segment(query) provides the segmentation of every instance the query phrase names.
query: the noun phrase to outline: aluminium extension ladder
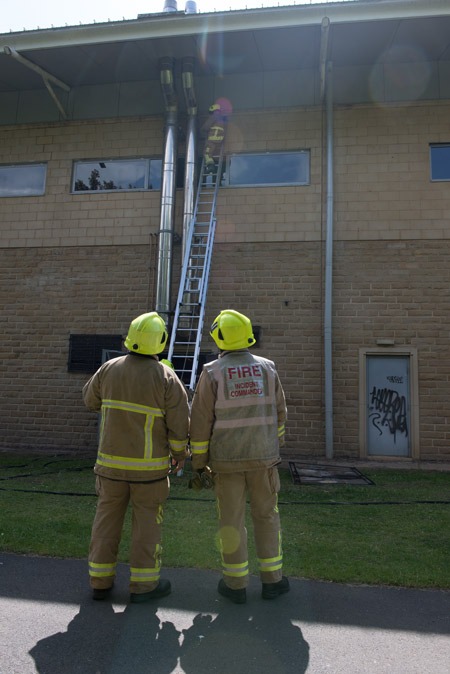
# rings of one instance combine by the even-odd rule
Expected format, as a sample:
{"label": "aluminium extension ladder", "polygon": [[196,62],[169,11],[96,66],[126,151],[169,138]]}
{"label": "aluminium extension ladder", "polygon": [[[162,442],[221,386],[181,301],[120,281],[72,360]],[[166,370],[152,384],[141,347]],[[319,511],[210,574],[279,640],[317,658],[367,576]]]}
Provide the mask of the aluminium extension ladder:
{"label": "aluminium extension ladder", "polygon": [[201,342],[209,276],[216,224],[215,215],[217,196],[222,174],[223,153],[224,139],[217,149],[218,154],[213,155],[216,167],[215,174],[208,174],[203,160],[200,173],[194,212],[188,232],[177,300],[167,359],[172,362],[176,372],[185,385],[192,393],[195,389]]}

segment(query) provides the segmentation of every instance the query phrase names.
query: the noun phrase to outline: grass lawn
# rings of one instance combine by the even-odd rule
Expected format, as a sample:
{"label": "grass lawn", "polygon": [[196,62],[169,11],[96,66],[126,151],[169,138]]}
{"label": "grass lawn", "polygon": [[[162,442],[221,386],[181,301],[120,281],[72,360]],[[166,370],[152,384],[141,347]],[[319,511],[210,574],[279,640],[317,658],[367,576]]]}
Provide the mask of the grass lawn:
{"label": "grass lawn", "polygon": [[[409,587],[450,589],[450,472],[407,470],[365,470],[364,474],[376,484],[369,486],[295,486],[287,469],[280,472],[282,484],[279,500],[283,532],[284,573],[294,577],[340,582],[393,585]],[[0,550],[7,552],[81,558],[86,557],[96,502],[92,469],[94,459],[36,455],[28,456],[0,452],[0,485],[2,506],[0,517]],[[188,489],[189,467],[184,476],[172,479],[171,495],[165,507],[163,566],[220,569],[220,558],[216,543],[216,514],[213,491],[194,492]],[[120,561],[128,561],[130,517],[126,521],[120,552]],[[253,546],[251,522],[248,517],[250,570],[257,574],[257,563]]]}

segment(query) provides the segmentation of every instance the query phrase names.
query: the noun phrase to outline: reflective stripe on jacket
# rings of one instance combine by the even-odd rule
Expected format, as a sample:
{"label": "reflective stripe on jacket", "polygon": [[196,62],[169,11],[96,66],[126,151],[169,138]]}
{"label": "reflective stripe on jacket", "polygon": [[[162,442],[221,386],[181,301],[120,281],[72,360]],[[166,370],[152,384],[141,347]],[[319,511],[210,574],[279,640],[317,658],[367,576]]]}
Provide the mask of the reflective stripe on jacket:
{"label": "reflective stripe on jacket", "polygon": [[89,409],[101,412],[101,420],[97,461],[94,469],[97,474],[114,479],[133,481],[145,481],[158,479],[168,474],[170,456],[183,459],[186,455],[188,424],[188,403],[185,388],[172,369],[160,363],[156,357],[146,357],[129,354],[109,361],[98,370],[83,388],[83,399]]}
{"label": "reflective stripe on jacket", "polygon": [[216,123],[211,126],[209,130],[207,140],[211,142],[217,143],[222,142],[224,138],[225,132],[224,126]]}
{"label": "reflective stripe on jacket", "polygon": [[194,470],[208,465],[217,472],[225,472],[255,468],[276,464],[279,459],[279,440],[283,438],[286,415],[286,406],[284,393],[273,362],[255,355],[246,350],[224,352],[218,359],[205,365],[199,380],[192,403],[190,432],[192,457]]}

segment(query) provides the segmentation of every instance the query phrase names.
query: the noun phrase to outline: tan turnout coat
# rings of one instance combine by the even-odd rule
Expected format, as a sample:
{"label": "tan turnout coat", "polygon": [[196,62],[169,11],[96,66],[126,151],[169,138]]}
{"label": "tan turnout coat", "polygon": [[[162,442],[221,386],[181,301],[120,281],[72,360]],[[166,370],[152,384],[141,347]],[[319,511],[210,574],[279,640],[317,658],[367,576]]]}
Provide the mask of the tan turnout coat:
{"label": "tan turnout coat", "polygon": [[214,472],[229,472],[251,470],[273,466],[280,461],[279,448],[284,439],[286,412],[285,396],[273,361],[254,355],[246,349],[235,351],[225,351],[214,361],[205,365],[198,382],[192,404],[190,432],[193,467],[195,471],[208,464]]}
{"label": "tan turnout coat", "polygon": [[170,457],[181,459],[187,455],[187,445],[189,414],[187,395],[183,385],[173,370],[160,362],[157,357],[129,354],[111,360],[102,365],[83,388],[83,399],[88,408],[101,414],[98,454],[94,472],[104,477],[129,481],[152,481],[167,476],[170,466]]}

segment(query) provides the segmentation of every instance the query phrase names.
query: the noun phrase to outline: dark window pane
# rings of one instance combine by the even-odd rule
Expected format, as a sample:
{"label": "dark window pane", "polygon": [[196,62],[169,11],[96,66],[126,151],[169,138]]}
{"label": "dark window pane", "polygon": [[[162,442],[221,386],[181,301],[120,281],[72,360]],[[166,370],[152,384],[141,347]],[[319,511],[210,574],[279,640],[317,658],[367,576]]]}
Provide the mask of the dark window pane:
{"label": "dark window pane", "polygon": [[309,183],[309,152],[303,151],[301,152],[273,153],[255,154],[242,154],[230,156],[228,168],[229,172],[228,184],[233,186],[242,185],[279,185],[300,184],[304,185]]}
{"label": "dark window pane", "polygon": [[162,160],[158,159],[154,159],[150,161],[150,171],[149,176],[148,189],[154,189],[158,190],[161,189],[162,171]]}
{"label": "dark window pane", "polygon": [[430,146],[431,166],[431,180],[450,180],[450,145],[436,145],[434,146]]}
{"label": "dark window pane", "polygon": [[69,348],[68,371],[75,372],[94,373],[105,360],[109,359],[108,351],[121,352],[122,348],[123,339],[122,335],[102,335],[72,334],[69,338]]}

